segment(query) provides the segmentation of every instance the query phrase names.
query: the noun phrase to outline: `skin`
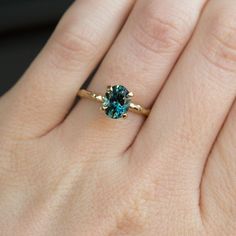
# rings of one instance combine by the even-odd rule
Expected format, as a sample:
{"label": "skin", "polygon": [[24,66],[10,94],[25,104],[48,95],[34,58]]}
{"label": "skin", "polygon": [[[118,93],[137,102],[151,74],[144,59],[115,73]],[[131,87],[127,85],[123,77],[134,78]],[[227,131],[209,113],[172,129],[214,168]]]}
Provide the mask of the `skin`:
{"label": "skin", "polygon": [[[236,9],[235,0],[181,0],[136,0],[78,0],[68,10],[48,43],[16,85],[0,99],[0,227],[1,235],[35,236],[42,235],[58,236],[62,235],[101,236],[143,235],[144,236],[169,235],[234,236],[236,231],[236,107],[235,101],[236,91]],[[77,92],[102,59],[102,61],[88,88],[103,94],[107,85],[123,84],[135,94],[134,100],[152,109],[150,116],[146,119],[140,115],[129,113],[128,119],[115,121],[104,116],[96,103],[83,99],[73,106]]]}

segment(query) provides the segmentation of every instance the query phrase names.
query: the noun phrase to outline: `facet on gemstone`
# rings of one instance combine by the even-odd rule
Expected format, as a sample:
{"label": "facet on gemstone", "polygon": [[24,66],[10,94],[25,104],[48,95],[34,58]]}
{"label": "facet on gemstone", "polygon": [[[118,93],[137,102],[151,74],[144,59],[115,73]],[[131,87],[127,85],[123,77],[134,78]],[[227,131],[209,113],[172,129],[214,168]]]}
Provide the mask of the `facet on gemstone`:
{"label": "facet on gemstone", "polygon": [[131,99],[129,95],[129,92],[124,86],[120,85],[116,85],[108,88],[103,100],[103,107],[107,116],[113,119],[118,119],[124,117],[127,113],[129,109],[131,101]]}

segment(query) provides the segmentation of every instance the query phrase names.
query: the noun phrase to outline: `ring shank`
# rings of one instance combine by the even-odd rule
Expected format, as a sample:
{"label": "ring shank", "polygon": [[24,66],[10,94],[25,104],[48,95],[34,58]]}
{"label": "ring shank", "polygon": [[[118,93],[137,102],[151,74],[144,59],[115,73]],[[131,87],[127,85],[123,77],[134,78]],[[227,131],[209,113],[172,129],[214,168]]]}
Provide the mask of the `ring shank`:
{"label": "ring shank", "polygon": [[[103,96],[99,94],[97,94],[91,91],[83,89],[82,89],[78,91],[78,96],[82,98],[87,98],[87,99],[95,101],[101,103],[103,102]],[[130,106],[129,111],[146,116],[148,116],[150,113],[150,109],[147,109],[138,104],[132,103],[130,103]]]}

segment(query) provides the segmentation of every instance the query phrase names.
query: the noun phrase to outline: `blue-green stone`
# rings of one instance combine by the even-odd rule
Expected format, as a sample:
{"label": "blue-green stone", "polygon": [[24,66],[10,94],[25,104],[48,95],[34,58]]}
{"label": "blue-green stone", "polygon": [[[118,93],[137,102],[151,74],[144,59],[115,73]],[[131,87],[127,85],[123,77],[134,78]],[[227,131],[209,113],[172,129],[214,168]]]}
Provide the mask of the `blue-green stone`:
{"label": "blue-green stone", "polygon": [[105,108],[105,114],[109,117],[113,119],[118,119],[123,117],[128,111],[130,106],[131,100],[129,95],[129,92],[124,86],[120,85],[115,85],[117,86],[112,86],[112,89],[107,91],[104,97],[103,107]]}

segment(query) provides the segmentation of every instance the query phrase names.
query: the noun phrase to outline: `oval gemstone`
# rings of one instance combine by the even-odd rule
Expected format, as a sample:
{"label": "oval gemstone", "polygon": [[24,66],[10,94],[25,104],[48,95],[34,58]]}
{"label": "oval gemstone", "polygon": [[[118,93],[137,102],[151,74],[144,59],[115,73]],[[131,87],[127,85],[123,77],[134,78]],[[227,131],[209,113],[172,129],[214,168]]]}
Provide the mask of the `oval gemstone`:
{"label": "oval gemstone", "polygon": [[115,85],[117,86],[112,86],[112,87],[108,89],[104,97],[104,99],[103,106],[105,110],[105,114],[109,117],[113,119],[118,119],[123,117],[128,111],[130,106],[131,100],[130,95],[129,97],[129,92],[124,86],[120,85]]}

